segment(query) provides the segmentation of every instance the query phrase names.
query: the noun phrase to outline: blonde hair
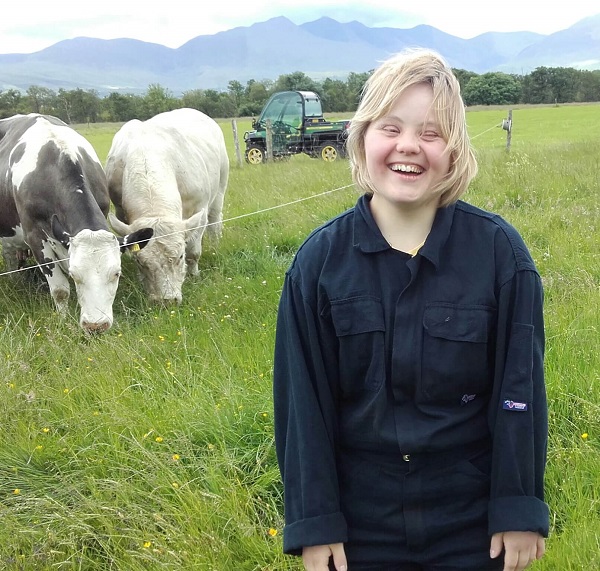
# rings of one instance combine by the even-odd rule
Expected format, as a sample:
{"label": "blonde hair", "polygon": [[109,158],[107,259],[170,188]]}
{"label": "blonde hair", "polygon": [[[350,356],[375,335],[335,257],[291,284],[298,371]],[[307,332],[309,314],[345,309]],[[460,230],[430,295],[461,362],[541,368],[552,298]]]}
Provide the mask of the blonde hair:
{"label": "blonde hair", "polygon": [[459,82],[447,63],[438,53],[425,49],[415,48],[403,51],[391,57],[375,70],[366,82],[359,105],[350,125],[347,147],[354,183],[366,194],[372,194],[375,189],[369,177],[366,165],[364,138],[365,132],[372,122],[388,114],[399,96],[410,86],[423,83],[431,85],[433,92],[433,111],[440,128],[442,136],[446,142],[450,158],[450,167],[447,176],[433,191],[440,194],[439,206],[446,206],[458,200],[477,173],[477,164],[467,131],[464,103],[461,96]]}

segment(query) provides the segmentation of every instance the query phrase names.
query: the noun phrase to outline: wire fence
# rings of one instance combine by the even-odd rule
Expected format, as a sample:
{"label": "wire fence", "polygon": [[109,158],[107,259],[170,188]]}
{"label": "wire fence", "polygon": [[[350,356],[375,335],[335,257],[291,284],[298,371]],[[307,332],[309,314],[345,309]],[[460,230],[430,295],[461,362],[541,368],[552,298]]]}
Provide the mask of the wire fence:
{"label": "wire fence", "polygon": [[[225,219],[219,222],[208,223],[191,229],[192,230],[197,230],[221,223],[225,224],[245,218],[262,214],[303,202],[316,199],[354,186],[352,183],[344,186],[324,191],[320,193],[300,198],[284,203]],[[45,266],[52,265],[63,262],[68,262],[68,258],[64,258],[47,262],[41,263],[4,272],[0,272],[0,278],[13,274],[37,269]],[[478,134],[471,137],[471,141],[499,127],[503,127],[503,123],[493,125],[488,129]],[[165,237],[184,232],[184,231],[161,235]],[[137,242],[131,242],[130,246]]]}

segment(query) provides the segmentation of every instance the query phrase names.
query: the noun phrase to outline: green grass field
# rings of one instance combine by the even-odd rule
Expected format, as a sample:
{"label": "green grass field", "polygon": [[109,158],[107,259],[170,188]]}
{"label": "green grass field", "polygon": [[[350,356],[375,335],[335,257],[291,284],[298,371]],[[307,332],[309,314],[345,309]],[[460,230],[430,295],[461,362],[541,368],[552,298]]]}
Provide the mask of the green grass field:
{"label": "green grass field", "polygon": [[[0,275],[0,548],[1,570],[114,570],[131,571],[173,569],[259,571],[300,570],[299,560],[281,555],[282,497],[273,444],[271,377],[275,316],[283,275],[297,247],[311,229],[356,202],[346,161],[329,164],[303,156],[268,165],[237,164],[230,121],[221,122],[230,150],[231,174],[224,215],[224,234],[220,245],[207,245],[201,261],[201,275],[185,283],[183,304],[165,309],[147,303],[130,259],[123,258],[123,273],[114,307],[115,326],[103,336],[88,338],[79,330],[75,301],[66,321],[55,315],[50,297],[34,274]],[[547,379],[550,413],[550,448],[546,483],[552,526],[545,558],[532,569],[559,571],[600,569],[600,301],[600,105],[514,109],[511,151],[506,151],[506,132],[499,127],[508,109],[473,110],[468,113],[469,128],[480,160],[480,173],[464,199],[500,213],[522,233],[543,277],[546,291]],[[104,160],[117,125],[77,126]],[[238,119],[238,130],[240,138],[251,121]]]}

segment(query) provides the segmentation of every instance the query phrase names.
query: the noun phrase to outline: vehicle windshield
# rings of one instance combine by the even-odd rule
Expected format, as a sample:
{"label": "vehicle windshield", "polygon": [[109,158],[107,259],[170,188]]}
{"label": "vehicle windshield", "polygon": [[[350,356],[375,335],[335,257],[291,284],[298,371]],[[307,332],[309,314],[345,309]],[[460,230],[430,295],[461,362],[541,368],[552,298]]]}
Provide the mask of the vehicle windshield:
{"label": "vehicle windshield", "polygon": [[265,109],[261,117],[261,123],[263,124],[269,119],[274,122],[281,122],[292,125],[297,126],[301,123],[302,113],[302,97],[296,93],[283,93],[274,96]]}

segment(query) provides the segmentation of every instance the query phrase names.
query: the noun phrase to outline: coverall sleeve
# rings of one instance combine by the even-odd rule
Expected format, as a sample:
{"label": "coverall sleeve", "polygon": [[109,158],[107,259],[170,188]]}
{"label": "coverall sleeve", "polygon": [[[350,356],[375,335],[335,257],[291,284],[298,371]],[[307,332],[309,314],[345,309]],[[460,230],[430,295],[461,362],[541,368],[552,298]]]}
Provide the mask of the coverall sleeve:
{"label": "coverall sleeve", "polygon": [[544,375],[544,355],[543,290],[539,274],[534,269],[515,272],[513,278],[500,288],[495,363],[495,380],[489,415],[490,427],[493,437],[493,450],[489,520],[489,534],[507,531],[535,531],[546,537],[549,530],[549,511],[544,499],[544,477],[547,449],[548,417]]}
{"label": "coverall sleeve", "polygon": [[274,362],[274,409],[276,450],[284,488],[285,525],[283,543],[284,553],[299,555],[304,546],[338,543],[347,541],[347,527],[340,506],[335,448],[337,425],[335,382],[328,374],[333,353],[323,335],[316,308],[307,303],[297,284],[287,275],[285,280],[278,310]]}

